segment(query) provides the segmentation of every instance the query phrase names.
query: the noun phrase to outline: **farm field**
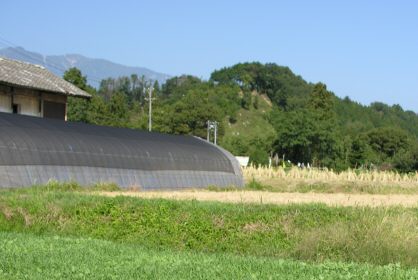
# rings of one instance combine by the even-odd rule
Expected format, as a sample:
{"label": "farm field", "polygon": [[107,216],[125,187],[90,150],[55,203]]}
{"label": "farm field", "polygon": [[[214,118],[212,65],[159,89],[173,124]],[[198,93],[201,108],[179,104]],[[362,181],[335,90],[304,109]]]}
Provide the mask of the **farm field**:
{"label": "farm field", "polygon": [[247,183],[243,189],[235,188],[225,188],[211,187],[205,190],[199,189],[156,191],[141,192],[137,190],[131,191],[120,191],[116,190],[97,192],[95,194],[112,197],[121,196],[127,196],[151,199],[163,199],[213,201],[232,203],[280,204],[321,203],[330,206],[368,206],[372,207],[389,206],[418,207],[418,174],[400,174],[392,172],[366,171],[346,171],[339,173],[327,170],[305,169],[292,168],[287,170],[280,168],[251,167],[243,168],[243,174]]}
{"label": "farm field", "polygon": [[221,191],[193,190],[185,190],[181,191],[168,191],[158,192],[154,191],[142,192],[123,191],[119,192],[97,192],[96,194],[112,197],[121,196],[126,196],[142,198],[155,199],[161,198],[164,199],[185,200],[214,201],[231,203],[276,204],[280,205],[285,204],[316,203],[320,203],[332,206],[368,206],[372,207],[389,206],[418,207],[418,195],[392,194],[359,194],[337,193],[300,193],[296,192],[290,193],[284,193],[264,191],[240,190]]}
{"label": "farm field", "polygon": [[192,252],[178,252],[170,250],[158,250],[129,245],[115,242],[84,238],[74,238],[55,236],[40,236],[29,234],[0,233],[0,279],[7,279],[175,279],[416,279],[418,275],[418,270],[402,268],[398,265],[376,266],[365,264],[342,263],[326,262],[319,264],[313,264],[299,261],[285,260],[273,258]]}
{"label": "farm field", "polygon": [[381,194],[418,194],[418,173],[402,174],[386,171],[348,170],[337,173],[330,170],[304,169],[295,168],[286,169],[280,168],[254,167],[250,166],[243,169],[243,175],[250,189],[263,190],[274,192],[327,193]]}

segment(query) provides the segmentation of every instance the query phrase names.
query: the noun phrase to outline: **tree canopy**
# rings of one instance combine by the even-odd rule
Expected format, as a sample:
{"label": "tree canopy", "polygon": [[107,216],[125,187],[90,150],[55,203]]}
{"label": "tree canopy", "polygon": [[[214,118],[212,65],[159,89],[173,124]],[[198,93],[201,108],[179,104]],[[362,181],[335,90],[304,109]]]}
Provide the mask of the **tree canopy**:
{"label": "tree canopy", "polygon": [[110,78],[103,80],[97,90],[89,86],[86,79],[78,69],[72,67],[65,74],[63,78],[94,95],[90,101],[69,98],[68,115],[69,120],[104,125],[127,127],[137,129],[146,129],[148,121],[147,89],[152,85],[154,89],[153,110],[153,130],[161,132],[175,134],[187,134],[206,138],[206,120],[219,121],[219,143],[236,155],[247,155],[254,164],[268,164],[268,156],[277,155],[280,159],[336,169],[371,167],[409,172],[418,169],[418,115],[411,111],[405,111],[398,105],[391,106],[378,102],[365,106],[355,102],[348,98],[339,98],[327,89],[324,83],[311,84],[296,75],[288,68],[274,64],[263,64],[256,62],[238,64],[212,72],[209,82],[190,75],[185,75],[171,78],[162,85],[135,75],[128,77]]}

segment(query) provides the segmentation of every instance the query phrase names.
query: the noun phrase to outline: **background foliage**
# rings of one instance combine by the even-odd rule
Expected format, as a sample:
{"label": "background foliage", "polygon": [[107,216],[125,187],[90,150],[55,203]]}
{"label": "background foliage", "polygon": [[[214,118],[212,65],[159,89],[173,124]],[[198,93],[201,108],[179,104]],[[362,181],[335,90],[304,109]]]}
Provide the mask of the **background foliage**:
{"label": "background foliage", "polygon": [[289,160],[295,164],[301,163],[341,170],[349,168],[367,168],[410,172],[418,169],[418,115],[411,111],[405,111],[398,105],[391,106],[378,102],[365,106],[346,98],[341,99],[327,89],[326,85],[321,83],[313,84],[294,74],[289,68],[276,65],[255,62],[240,64],[214,71],[208,81],[188,75],[171,78],[162,86],[135,75],[114,79],[110,78],[103,80],[97,90],[86,84],[86,79],[78,69],[72,68],[65,73],[64,78],[93,95],[90,101],[75,99],[69,99],[68,116],[70,121],[80,121],[94,124],[143,129],[147,129],[148,117],[147,89],[153,84],[153,130],[166,133],[195,135],[206,138],[206,120],[215,120],[219,122],[219,144],[236,155],[247,155],[254,164],[267,165],[269,155],[277,160],[272,163],[280,164],[281,159]]}

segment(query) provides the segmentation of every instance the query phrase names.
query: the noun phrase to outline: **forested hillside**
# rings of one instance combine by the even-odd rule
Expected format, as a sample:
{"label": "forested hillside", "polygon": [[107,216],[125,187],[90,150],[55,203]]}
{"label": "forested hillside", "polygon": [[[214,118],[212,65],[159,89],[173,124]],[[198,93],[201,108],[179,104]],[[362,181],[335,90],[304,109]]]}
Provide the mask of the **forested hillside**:
{"label": "forested hillside", "polygon": [[[219,136],[219,143],[236,155],[248,155],[254,164],[266,164],[269,156],[287,160],[340,170],[348,168],[368,168],[395,169],[406,172],[418,170],[418,115],[411,111],[405,111],[398,105],[390,106],[377,102],[365,107],[347,98],[341,99],[327,89],[323,83],[313,84],[309,83],[293,73],[289,68],[271,64],[254,63],[240,64],[214,71],[209,81],[204,81],[192,76],[183,76],[171,78],[162,86],[154,82],[153,119],[153,130],[165,133],[194,135],[206,138],[206,120],[215,120],[220,123]],[[102,81],[98,90],[89,86],[79,70],[72,68],[65,73],[64,78],[83,89],[93,93],[92,101],[69,100],[69,120],[105,125],[128,127],[138,129],[146,129],[148,121],[147,93],[143,89],[150,86],[149,81],[135,75]]]}

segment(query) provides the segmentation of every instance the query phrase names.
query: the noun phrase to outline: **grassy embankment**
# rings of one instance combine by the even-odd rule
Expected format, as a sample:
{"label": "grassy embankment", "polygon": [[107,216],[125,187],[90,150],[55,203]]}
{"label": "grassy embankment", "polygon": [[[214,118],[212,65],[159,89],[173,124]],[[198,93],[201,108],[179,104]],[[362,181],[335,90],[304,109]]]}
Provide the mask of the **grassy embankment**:
{"label": "grassy embankment", "polygon": [[394,172],[372,171],[357,171],[349,170],[338,173],[329,170],[303,169],[293,168],[285,171],[283,168],[248,167],[243,169],[243,174],[247,182],[247,189],[252,189],[279,192],[306,192],[329,193],[357,193],[380,194],[418,194],[418,173],[408,174],[401,174]]}
{"label": "grassy embankment", "polygon": [[237,113],[237,119],[235,123],[230,123],[227,119],[226,121],[229,127],[225,130],[225,134],[222,141],[227,142],[232,140],[235,138],[239,138],[244,140],[244,142],[256,138],[269,139],[269,138],[273,139],[275,135],[275,131],[273,127],[267,119],[268,114],[272,111],[272,107],[271,103],[269,99],[266,95],[260,95],[253,91],[253,98],[258,95],[259,104],[257,109],[251,105],[249,109],[245,109],[241,108]]}
{"label": "grassy embankment", "polygon": [[[418,267],[418,208],[374,208],[352,207],[330,207],[312,204],[279,206],[258,204],[232,204],[208,202],[142,199],[126,197],[111,198],[76,192],[59,190],[61,186],[53,185],[53,187],[24,189],[12,191],[4,190],[0,191],[0,231],[27,233],[38,235],[53,235],[100,239],[131,244],[152,250],[157,249],[211,253],[222,253],[262,257],[287,258],[312,262],[321,262],[327,260],[337,262],[363,262],[378,265],[398,263],[406,267]],[[61,188],[76,190],[80,188],[71,184],[67,184]]]}

